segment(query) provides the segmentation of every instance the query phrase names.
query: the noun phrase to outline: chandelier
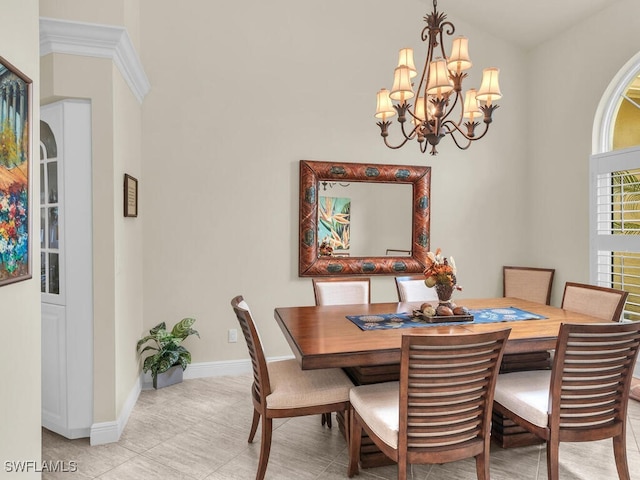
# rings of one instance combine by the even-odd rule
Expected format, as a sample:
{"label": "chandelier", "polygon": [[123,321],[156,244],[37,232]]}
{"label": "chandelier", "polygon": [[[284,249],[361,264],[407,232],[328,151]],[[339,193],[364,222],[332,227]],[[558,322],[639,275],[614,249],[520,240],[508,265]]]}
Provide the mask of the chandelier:
{"label": "chandelier", "polygon": [[[421,78],[414,91],[413,79],[418,75],[413,61],[413,48],[400,49],[398,66],[394,69],[394,80],[391,92],[383,87],[377,94],[377,109],[374,117],[382,120],[377,122],[386,146],[393,149],[401,148],[410,140],[416,139],[423,154],[431,144],[430,155],[437,155],[437,146],[442,138],[449,135],[459,149],[467,149],[473,141],[480,139],[487,133],[493,112],[498,106],[491,102],[502,98],[498,81],[499,69],[494,67],[484,69],[480,88],[467,90],[462,102],[462,82],[467,76],[466,72],[472,65],[468,51],[468,38],[460,36],[453,39],[450,57],[446,57],[443,42],[443,34],[453,35],[456,27],[446,19],[446,14],[437,12],[437,0],[433,0],[433,12],[423,17],[427,25],[422,31],[421,38],[429,44]],[[403,139],[397,146],[388,142],[390,119],[397,114]],[[476,131],[481,117],[485,127],[480,135]],[[415,97],[414,105],[406,101]],[[409,119],[410,127],[404,126]]]}

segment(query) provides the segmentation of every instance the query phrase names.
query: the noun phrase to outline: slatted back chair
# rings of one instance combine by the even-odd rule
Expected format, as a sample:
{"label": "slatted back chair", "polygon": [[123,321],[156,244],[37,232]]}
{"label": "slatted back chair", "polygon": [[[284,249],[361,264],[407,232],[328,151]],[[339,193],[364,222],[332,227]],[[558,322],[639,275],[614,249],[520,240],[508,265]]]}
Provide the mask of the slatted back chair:
{"label": "slatted back chair", "polygon": [[262,418],[261,448],[256,480],[264,479],[269,457],[272,435],[272,419],[328,413],[335,411],[343,411],[348,424],[349,406],[349,391],[353,384],[342,370],[338,368],[332,369],[302,370],[295,359],[272,362],[267,363],[260,338],[248,306],[241,295],[232,299],[231,304],[242,330],[251,358],[253,373],[252,397],[254,408],[254,414],[248,442],[252,443],[258,426]]}
{"label": "slatted back chair", "polygon": [[350,277],[335,277],[331,278],[316,278],[312,279],[313,286],[316,305],[333,305],[356,304],[370,303],[370,278],[366,277],[362,278]]}
{"label": "slatted back chair", "polygon": [[549,305],[550,301],[553,281],[555,269],[527,267],[507,266],[503,266],[503,297],[513,297]]}
{"label": "slatted back chair", "polygon": [[606,321],[620,321],[628,294],[629,293],[622,290],[586,284],[570,282],[566,282],[561,308],[599,318]]}
{"label": "slatted back chair", "polygon": [[626,454],[626,417],[630,386],[634,367],[640,344],[640,323],[609,323],[603,324],[563,324],[560,329],[552,371],[542,370],[501,374],[498,378],[495,395],[494,409],[547,442],[547,467],[549,480],[559,480],[559,442],[582,442],[613,438],[614,457],[620,480],[630,480]]}
{"label": "slatted back chair", "polygon": [[413,275],[409,276],[399,276],[395,277],[395,281],[399,302],[415,302],[420,301],[425,302],[434,301],[438,301],[438,297],[435,288],[426,287],[424,275]]}
{"label": "slatted back chair", "polygon": [[403,335],[402,340],[400,381],[354,387],[351,392],[351,432],[349,436],[349,460],[348,477],[358,473],[358,460],[363,428],[384,454],[398,463],[398,479],[406,480],[409,464],[437,464],[475,457],[478,479],[489,480],[489,453],[493,395],[498,370],[510,329],[483,333],[454,335]]}

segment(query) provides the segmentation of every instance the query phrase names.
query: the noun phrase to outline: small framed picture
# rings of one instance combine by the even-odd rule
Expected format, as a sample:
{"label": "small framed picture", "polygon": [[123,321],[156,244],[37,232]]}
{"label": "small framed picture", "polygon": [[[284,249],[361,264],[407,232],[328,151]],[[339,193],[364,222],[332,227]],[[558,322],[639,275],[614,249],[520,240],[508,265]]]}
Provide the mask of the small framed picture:
{"label": "small framed picture", "polygon": [[138,217],[138,180],[135,178],[125,173],[124,178],[124,217]]}

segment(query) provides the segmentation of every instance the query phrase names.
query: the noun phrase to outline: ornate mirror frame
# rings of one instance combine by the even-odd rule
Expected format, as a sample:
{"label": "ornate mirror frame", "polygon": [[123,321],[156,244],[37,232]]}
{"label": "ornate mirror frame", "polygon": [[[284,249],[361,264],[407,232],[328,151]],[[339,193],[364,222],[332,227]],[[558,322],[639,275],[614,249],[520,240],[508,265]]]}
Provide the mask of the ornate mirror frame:
{"label": "ornate mirror frame", "polygon": [[[299,216],[299,277],[374,275],[395,275],[409,273],[422,273],[425,267],[424,260],[429,249],[430,235],[430,184],[431,168],[417,166],[329,162],[300,160]],[[351,182],[408,184],[412,185],[412,205],[406,208],[412,208],[412,247],[410,256],[353,257],[331,256],[319,256],[317,236],[318,228],[318,182],[325,181],[334,182]]]}

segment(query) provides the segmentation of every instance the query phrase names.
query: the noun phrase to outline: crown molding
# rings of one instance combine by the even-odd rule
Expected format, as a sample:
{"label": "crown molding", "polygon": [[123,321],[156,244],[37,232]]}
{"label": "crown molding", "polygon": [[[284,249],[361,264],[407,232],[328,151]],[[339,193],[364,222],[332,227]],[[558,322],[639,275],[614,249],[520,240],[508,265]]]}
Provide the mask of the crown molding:
{"label": "crown molding", "polygon": [[150,84],[144,70],[141,62],[127,32],[124,27],[79,22],[40,17],[40,55],[44,56],[51,53],[58,53],[111,59],[117,67],[136,98],[141,103],[146,95],[150,90]]}

